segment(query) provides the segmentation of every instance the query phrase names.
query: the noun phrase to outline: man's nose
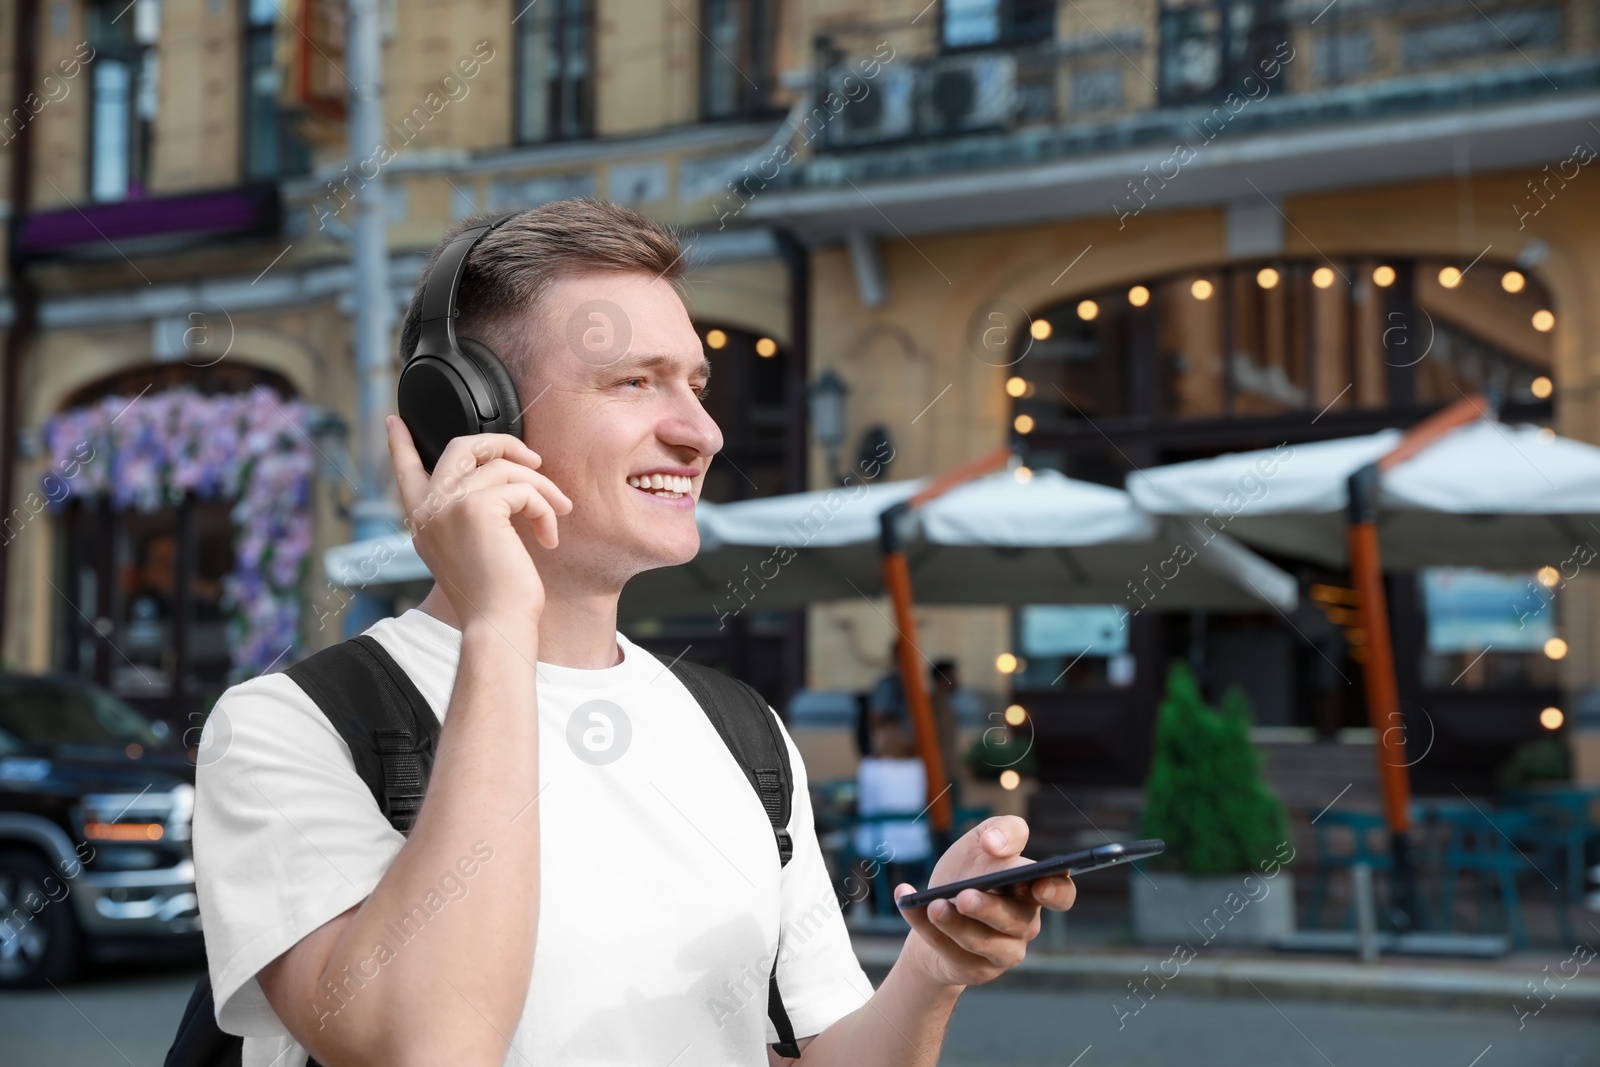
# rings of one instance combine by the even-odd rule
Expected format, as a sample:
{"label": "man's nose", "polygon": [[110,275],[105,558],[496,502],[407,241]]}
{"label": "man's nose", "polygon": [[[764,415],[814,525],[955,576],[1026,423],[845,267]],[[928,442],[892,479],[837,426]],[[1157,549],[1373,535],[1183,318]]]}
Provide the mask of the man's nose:
{"label": "man's nose", "polygon": [[673,403],[673,409],[663,423],[659,431],[664,440],[671,444],[691,447],[703,455],[714,455],[722,449],[724,441],[720,429],[710,415],[696,403],[693,409],[685,409],[680,403]]}

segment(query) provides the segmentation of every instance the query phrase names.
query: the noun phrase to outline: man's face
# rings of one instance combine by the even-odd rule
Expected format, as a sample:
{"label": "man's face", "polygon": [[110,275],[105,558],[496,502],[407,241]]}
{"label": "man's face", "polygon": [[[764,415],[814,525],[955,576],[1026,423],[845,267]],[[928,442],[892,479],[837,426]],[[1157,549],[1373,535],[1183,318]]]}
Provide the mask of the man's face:
{"label": "man's face", "polygon": [[[559,519],[560,545],[552,551],[538,545],[525,523],[523,538],[540,569],[550,566],[589,584],[618,589],[635,574],[692,560],[700,547],[694,511],[711,457],[723,447],[723,436],[699,399],[710,372],[702,344],[673,285],[644,272],[592,272],[562,278],[547,291],[534,315],[532,370],[517,386],[524,413],[524,438],[543,460],[540,470],[574,501],[572,513]],[[636,485],[642,477],[668,488],[649,491]]]}

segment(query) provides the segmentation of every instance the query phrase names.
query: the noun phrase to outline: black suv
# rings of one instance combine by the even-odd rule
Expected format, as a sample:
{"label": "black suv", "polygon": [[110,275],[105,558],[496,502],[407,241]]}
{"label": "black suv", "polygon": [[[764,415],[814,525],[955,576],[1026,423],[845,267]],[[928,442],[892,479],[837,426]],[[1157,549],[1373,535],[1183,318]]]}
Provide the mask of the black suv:
{"label": "black suv", "polygon": [[164,723],[151,723],[118,698],[76,677],[0,674],[0,988],[59,982],[72,977],[85,957],[100,960],[156,953],[200,956],[202,948],[190,837],[194,796],[192,755]]}

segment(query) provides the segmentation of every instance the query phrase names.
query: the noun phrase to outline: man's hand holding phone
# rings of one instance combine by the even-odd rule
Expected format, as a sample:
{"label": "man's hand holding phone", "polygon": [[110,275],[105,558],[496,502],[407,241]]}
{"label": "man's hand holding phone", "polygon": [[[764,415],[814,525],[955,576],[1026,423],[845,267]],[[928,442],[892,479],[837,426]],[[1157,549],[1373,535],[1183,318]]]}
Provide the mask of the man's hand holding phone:
{"label": "man's hand holding phone", "polygon": [[512,519],[519,516],[531,523],[537,543],[551,550],[558,546],[557,516],[571,513],[573,502],[538,469],[542,458],[518,437],[508,434],[482,434],[456,438],[448,443],[431,475],[425,470],[406,424],[396,416],[386,418],[388,441],[402,502],[416,551],[440,586],[455,613],[459,629],[478,618],[499,625],[537,625],[544,607],[544,588],[537,569]]}
{"label": "man's hand holding phone", "polygon": [[[1076,886],[1065,873],[1018,886],[1015,892],[991,892],[975,889],[963,890],[952,899],[943,899],[901,911],[914,930],[905,950],[928,978],[938,985],[963,986],[986,983],[1016,966],[1024,957],[1027,944],[1040,933],[1040,906],[1066,912],[1075,902]],[[1025,820],[1011,814],[987,819],[956,841],[934,866],[929,884],[941,885],[1033,862],[1020,856],[1030,831]],[[907,882],[894,888],[896,900],[917,889]]]}

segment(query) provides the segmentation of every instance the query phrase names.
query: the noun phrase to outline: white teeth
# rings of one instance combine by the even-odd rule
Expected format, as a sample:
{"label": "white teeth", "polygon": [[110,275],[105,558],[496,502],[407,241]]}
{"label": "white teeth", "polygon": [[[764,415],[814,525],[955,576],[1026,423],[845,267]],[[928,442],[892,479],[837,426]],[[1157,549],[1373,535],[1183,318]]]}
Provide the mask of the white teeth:
{"label": "white teeth", "polygon": [[658,473],[640,476],[629,476],[627,481],[630,486],[647,491],[653,492],[669,499],[676,499],[688,494],[692,485],[692,478]]}

